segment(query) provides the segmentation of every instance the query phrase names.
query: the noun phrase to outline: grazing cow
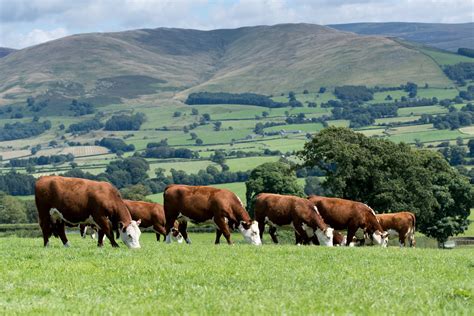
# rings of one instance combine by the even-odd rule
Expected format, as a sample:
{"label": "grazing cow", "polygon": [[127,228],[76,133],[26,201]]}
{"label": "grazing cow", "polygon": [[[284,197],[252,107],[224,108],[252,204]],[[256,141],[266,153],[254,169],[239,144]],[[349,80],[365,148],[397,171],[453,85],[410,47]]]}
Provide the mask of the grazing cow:
{"label": "grazing cow", "polygon": [[365,204],[358,202],[336,198],[330,198],[312,195],[307,198],[318,208],[318,210],[326,223],[335,229],[342,230],[348,229],[347,230],[346,246],[349,246],[356,232],[359,228],[369,235],[376,243],[384,247],[386,247],[388,239],[388,233],[385,232],[378,221],[373,210]]}
{"label": "grazing cow", "polygon": [[[164,192],[164,206],[166,221],[166,241],[171,243],[170,236],[171,229],[175,220],[180,217],[185,221],[189,219],[194,222],[201,223],[212,220],[217,227],[215,244],[219,244],[220,236],[223,234],[229,244],[232,244],[230,230],[230,228],[238,227],[247,242],[256,245],[261,244],[257,223],[252,221],[239,198],[235,194],[228,190],[204,186],[168,185]],[[190,242],[189,236],[182,234],[188,244]]]}
{"label": "grazing cow", "polygon": [[94,239],[96,238],[97,228],[95,225],[81,224],[79,225],[80,233],[82,238],[86,238],[88,231],[90,231],[90,233],[89,233],[92,239]]}
{"label": "grazing cow", "polygon": [[[161,240],[160,239],[160,235],[166,237],[165,218],[164,210],[163,206],[157,203],[144,202],[140,201],[124,200],[124,201],[130,212],[133,220],[141,220],[140,227],[146,228],[151,226],[156,233],[157,241]],[[179,231],[179,222],[175,221],[172,230],[172,235],[180,244],[183,240],[183,238]]]}
{"label": "grazing cow", "polygon": [[[346,236],[339,232],[338,231],[334,231],[333,234],[333,246],[345,246],[346,244]],[[320,245],[319,241],[314,235],[312,239],[311,237],[311,241],[316,245]],[[295,231],[295,236],[297,240],[297,244],[298,242],[298,238],[300,238],[298,234]]]}
{"label": "grazing cow", "polygon": [[120,226],[120,236],[123,242],[130,248],[140,248],[139,238],[141,233],[138,227],[139,222],[132,220],[129,210],[122,200],[118,190],[109,183],[82,179],[57,176],[43,176],[36,181],[35,188],[35,200],[38,211],[40,226],[42,230],[45,248],[49,243],[49,239],[53,233],[59,236],[65,247],[69,246],[65,231],[65,225],[72,225],[87,224],[98,226],[108,237],[113,247],[118,247],[113,234],[113,226]]}
{"label": "grazing cow", "polygon": [[274,243],[278,243],[276,232],[276,226],[292,225],[295,230],[297,244],[308,244],[311,238],[316,234],[319,243],[326,246],[333,246],[333,229],[326,224],[316,208],[311,202],[306,199],[294,196],[264,193],[257,194],[254,208],[256,219],[259,224],[260,237],[262,238],[266,223],[270,224],[269,233]]}
{"label": "grazing cow", "polygon": [[377,214],[376,216],[380,223],[383,229],[390,234],[388,235],[399,236],[399,242],[401,247],[406,245],[406,240],[408,237],[410,247],[415,247],[416,243],[414,236],[415,230],[416,219],[414,214],[410,212],[398,212],[400,213],[382,214]]}

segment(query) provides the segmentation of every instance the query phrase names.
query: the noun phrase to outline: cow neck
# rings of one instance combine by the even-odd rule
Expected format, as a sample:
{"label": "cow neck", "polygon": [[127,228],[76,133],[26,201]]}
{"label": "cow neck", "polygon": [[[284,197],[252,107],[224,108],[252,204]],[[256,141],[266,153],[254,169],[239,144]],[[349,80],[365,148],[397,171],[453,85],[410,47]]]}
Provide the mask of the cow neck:
{"label": "cow neck", "polygon": [[121,207],[117,215],[118,219],[118,221],[122,222],[125,227],[129,226],[132,220],[130,212],[126,206],[127,205],[123,205],[122,209]]}

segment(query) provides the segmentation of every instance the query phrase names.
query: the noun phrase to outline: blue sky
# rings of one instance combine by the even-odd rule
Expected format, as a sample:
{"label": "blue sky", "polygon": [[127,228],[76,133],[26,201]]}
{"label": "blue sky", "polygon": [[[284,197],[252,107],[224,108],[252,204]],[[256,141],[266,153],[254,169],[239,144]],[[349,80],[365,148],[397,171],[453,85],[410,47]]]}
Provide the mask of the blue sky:
{"label": "blue sky", "polygon": [[297,23],[302,22],[320,24],[332,24],[358,22],[388,22],[392,21],[413,22],[456,23],[473,22],[474,0],[300,0],[0,0],[0,46],[18,48],[22,48],[76,33],[118,31],[141,28],[172,27],[203,29],[230,28],[255,25],[271,25],[281,23]]}

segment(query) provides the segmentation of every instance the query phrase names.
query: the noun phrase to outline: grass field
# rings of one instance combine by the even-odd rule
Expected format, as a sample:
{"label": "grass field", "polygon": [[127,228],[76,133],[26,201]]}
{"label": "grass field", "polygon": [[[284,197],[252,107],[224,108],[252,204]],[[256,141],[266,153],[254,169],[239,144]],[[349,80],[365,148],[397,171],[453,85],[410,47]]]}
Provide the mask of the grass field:
{"label": "grass field", "polygon": [[450,251],[434,249],[402,249],[395,247],[384,249],[374,247],[354,248],[325,248],[313,246],[301,247],[290,245],[265,245],[258,247],[243,244],[241,235],[233,235],[236,246],[213,245],[214,234],[192,234],[193,245],[157,243],[153,234],[142,234],[142,249],[134,251],[125,248],[113,249],[108,244],[102,249],[96,247],[94,241],[70,234],[72,248],[62,248],[58,239],[52,240],[52,247],[44,249],[40,238],[0,237],[0,313],[5,314],[179,314],[237,315],[260,314],[266,315],[283,314],[295,315],[316,314],[362,314],[377,315],[433,314],[470,315],[474,307],[474,283],[471,277],[474,264],[474,252],[470,249],[457,249]]}

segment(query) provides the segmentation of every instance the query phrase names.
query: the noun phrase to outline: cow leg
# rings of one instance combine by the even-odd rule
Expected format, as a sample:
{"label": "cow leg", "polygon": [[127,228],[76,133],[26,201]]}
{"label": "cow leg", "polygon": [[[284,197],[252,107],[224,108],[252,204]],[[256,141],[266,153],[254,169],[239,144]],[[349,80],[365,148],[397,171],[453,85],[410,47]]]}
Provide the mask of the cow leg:
{"label": "cow leg", "polygon": [[219,244],[220,242],[220,238],[222,234],[222,231],[221,230],[217,228],[216,231],[216,235],[215,244]]}
{"label": "cow leg", "polygon": [[219,229],[226,239],[228,244],[230,245],[233,243],[231,239],[231,235],[230,230],[228,225],[223,217],[217,217],[219,218],[214,218],[214,221],[218,228]]}
{"label": "cow leg", "polygon": [[264,220],[260,220],[259,222],[258,220],[259,232],[261,241],[262,239],[263,241],[263,234],[265,227],[265,222]]}
{"label": "cow leg", "polygon": [[[100,217],[98,218],[94,218],[94,220],[100,228],[110,241],[113,248],[114,247],[119,247],[119,246],[116,242],[114,236],[114,232],[112,223],[106,218],[104,217]],[[102,239],[100,235],[99,236],[99,244],[101,239]]]}
{"label": "cow leg", "polygon": [[299,234],[295,231],[295,244],[298,245],[302,243],[302,240]]}
{"label": "cow leg", "polygon": [[302,241],[302,244],[307,245],[309,244],[308,239],[309,241],[309,237],[308,237],[306,232],[303,228],[301,223],[300,222],[296,223],[294,221],[293,225],[294,224],[295,233],[298,234],[300,239],[298,240]]}
{"label": "cow leg", "polygon": [[52,229],[50,221],[40,220],[40,226],[42,231],[44,243],[44,247],[48,247],[49,245],[49,238],[51,237],[52,233]]}
{"label": "cow leg", "polygon": [[65,248],[70,247],[68,240],[66,236],[65,229],[65,223],[61,221],[62,222],[57,225],[58,235],[60,238]]}
{"label": "cow leg", "polygon": [[353,239],[353,238],[355,235],[358,228],[359,227],[349,227],[347,233],[346,246],[349,246]]}
{"label": "cow leg", "polygon": [[105,234],[104,233],[102,229],[99,229],[98,234],[98,242],[97,246],[99,247],[103,247],[103,242]]}
{"label": "cow leg", "polygon": [[157,242],[160,242],[160,235],[161,237],[160,233],[156,233],[156,236]]}
{"label": "cow leg", "polygon": [[270,225],[269,229],[269,233],[271,237],[273,242],[276,244],[278,244],[278,241],[276,233],[276,227],[272,225]]}
{"label": "cow leg", "polygon": [[155,231],[156,235],[157,242],[161,241],[160,240],[160,236],[162,235],[166,236],[166,230],[164,226],[158,225],[153,225],[153,230]]}

